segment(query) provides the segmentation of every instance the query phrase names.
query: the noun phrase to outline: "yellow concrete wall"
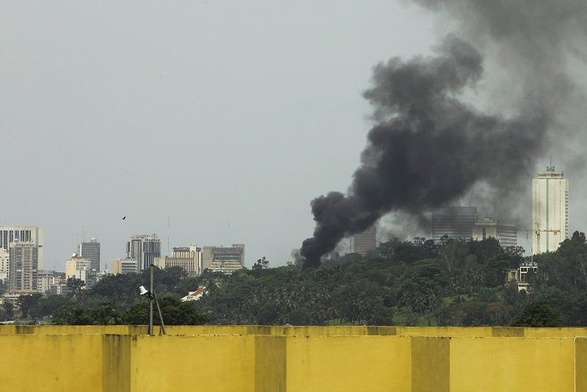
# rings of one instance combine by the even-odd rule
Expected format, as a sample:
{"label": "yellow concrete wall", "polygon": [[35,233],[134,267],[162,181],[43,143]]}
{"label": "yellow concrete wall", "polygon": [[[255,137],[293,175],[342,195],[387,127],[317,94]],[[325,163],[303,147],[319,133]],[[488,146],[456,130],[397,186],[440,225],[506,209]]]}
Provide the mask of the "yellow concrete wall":
{"label": "yellow concrete wall", "polygon": [[522,328],[524,331],[524,336],[529,337],[566,337],[587,336],[587,328],[579,328],[563,327],[561,328]]}
{"label": "yellow concrete wall", "polygon": [[240,391],[245,392],[254,391],[255,379],[255,336],[227,335],[169,336],[153,336],[138,335],[131,337],[130,390],[139,392],[185,391],[187,387],[205,391],[228,392]]}
{"label": "yellow concrete wall", "polygon": [[5,335],[0,337],[0,353],[2,359],[0,369],[0,391],[36,392],[43,391],[69,391],[102,392],[103,388],[102,381],[103,377],[102,366],[102,336],[98,335]]}
{"label": "yellow concrete wall", "polygon": [[411,391],[411,342],[409,337],[383,336],[364,336],[287,336],[287,392],[366,391],[372,392],[383,391]]}
{"label": "yellow concrete wall", "polygon": [[575,343],[575,363],[576,391],[579,392],[587,392],[587,338],[582,337],[574,339]]}
{"label": "yellow concrete wall", "polygon": [[147,334],[147,326],[112,325],[0,325],[0,335],[10,335],[31,334],[40,335],[81,334],[85,335],[100,334]]}
{"label": "yellow concrete wall", "polygon": [[190,390],[192,386],[198,390],[260,392],[367,391],[444,392],[505,391],[527,392],[543,391],[572,392],[576,382],[576,391],[587,392],[587,338],[576,337],[586,329],[554,328],[502,328],[332,327],[200,326],[170,328],[167,336],[146,336],[146,327],[102,326],[79,327],[75,326],[2,326],[0,333],[0,350],[3,360],[0,369],[0,391],[68,391],[137,392]]}
{"label": "yellow concrete wall", "polygon": [[468,392],[505,391],[528,392],[545,391],[572,392],[574,376],[574,338],[472,338],[452,337],[450,345],[450,392]]}
{"label": "yellow concrete wall", "polygon": [[103,340],[102,375],[103,392],[130,392],[130,384],[131,376],[130,372],[131,356],[130,344],[132,339],[131,335],[104,335]]}
{"label": "yellow concrete wall", "polygon": [[412,337],[411,342],[412,346],[411,355],[412,371],[411,378],[412,392],[450,392],[450,337]]}
{"label": "yellow concrete wall", "polygon": [[286,341],[287,337],[283,336],[258,335],[255,340],[255,386],[254,390],[257,392],[286,392],[287,380],[287,370]]}
{"label": "yellow concrete wall", "polygon": [[481,337],[492,336],[492,327],[470,327],[466,328],[458,327],[450,327],[446,326],[442,327],[426,327],[406,326],[398,327],[396,329],[396,334],[403,336],[415,336],[438,337],[463,336]]}

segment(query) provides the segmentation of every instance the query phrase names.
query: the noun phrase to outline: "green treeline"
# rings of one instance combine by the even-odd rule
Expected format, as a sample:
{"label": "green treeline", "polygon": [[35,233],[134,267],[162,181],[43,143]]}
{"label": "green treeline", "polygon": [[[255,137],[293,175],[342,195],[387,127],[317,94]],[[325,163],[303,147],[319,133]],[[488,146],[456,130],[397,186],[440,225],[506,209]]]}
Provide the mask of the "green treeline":
{"label": "green treeline", "polygon": [[375,251],[363,257],[353,254],[325,263],[319,268],[302,271],[296,266],[269,268],[259,260],[251,270],[244,270],[223,278],[204,277],[202,282],[210,288],[209,293],[199,303],[209,322],[215,324],[272,324],[315,325],[351,324],[362,325],[440,325],[463,326],[500,325],[571,326],[587,325],[587,242],[583,233],[575,232],[572,238],[564,241],[557,252],[533,256],[539,270],[528,275],[531,290],[518,292],[517,283],[505,283],[508,270],[517,269],[522,262],[529,262],[530,258],[522,258],[522,248],[503,249],[495,239],[479,241],[463,241],[447,240],[437,246],[433,241],[419,238],[408,241],[391,240],[381,244]]}
{"label": "green treeline", "polygon": [[[535,274],[531,270],[526,277],[531,289],[519,292],[516,282],[506,283],[508,271],[516,269],[531,258],[522,258],[522,248],[502,248],[496,240],[470,241],[445,240],[440,245],[420,237],[407,242],[394,239],[380,244],[377,249],[364,257],[354,254],[328,261],[318,268],[303,270],[294,265],[272,268],[264,257],[250,269],[244,269],[231,275],[205,273],[199,277],[187,277],[182,268],[155,269],[155,288],[166,324],[204,324],[321,325],[441,325],[464,326],[499,325],[539,326],[587,326],[587,241],[584,233],[575,232],[571,238],[564,241],[556,252],[534,256],[533,261],[539,266]],[[63,324],[146,324],[148,320],[148,301],[138,295],[138,286],[148,285],[150,273],[146,273],[106,276],[91,289],[83,289],[83,283],[70,281],[73,296],[69,298],[37,295],[19,298],[21,318]],[[199,287],[206,288],[206,293],[197,301],[180,302],[180,298]],[[0,309],[0,317],[6,317],[13,309]]]}

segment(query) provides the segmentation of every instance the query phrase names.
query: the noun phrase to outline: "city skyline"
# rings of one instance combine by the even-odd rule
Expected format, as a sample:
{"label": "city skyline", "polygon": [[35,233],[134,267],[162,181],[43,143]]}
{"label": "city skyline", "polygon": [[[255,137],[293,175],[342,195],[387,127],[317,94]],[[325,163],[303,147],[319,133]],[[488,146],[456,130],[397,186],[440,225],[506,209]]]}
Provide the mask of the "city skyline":
{"label": "city skyline", "polygon": [[[518,222],[531,223],[531,178],[552,157],[574,185],[570,202],[569,231],[587,231],[587,211],[581,208],[587,194],[580,180],[587,170],[581,149],[587,137],[582,119],[586,78],[584,61],[575,54],[585,49],[584,32],[577,28],[581,13],[553,12],[543,4],[535,13],[524,14],[504,3],[493,13],[479,13],[474,2],[458,8],[452,0],[435,10],[428,2],[339,2],[335,13],[330,2],[319,0],[308,6],[261,1],[251,4],[225,2],[157,4],[132,2],[107,6],[101,3],[70,4],[6,2],[1,5],[3,46],[0,52],[0,96],[2,141],[0,151],[6,165],[2,175],[8,191],[2,193],[0,221],[3,225],[34,225],[45,229],[44,269],[59,269],[81,241],[94,237],[101,242],[102,264],[125,256],[125,244],[130,234],[158,233],[162,253],[177,245],[246,243],[246,267],[265,256],[272,266],[285,265],[315,228],[310,201],[331,191],[347,192],[366,144],[366,133],[389,115],[363,96],[374,87],[374,67],[432,59],[447,34],[468,40],[479,51],[484,74],[473,74],[474,85],[455,90],[472,111],[520,125],[519,116],[531,111],[547,117],[531,122],[533,133],[513,132],[510,139],[488,132],[461,139],[477,150],[467,158],[484,157],[483,174],[518,186],[514,198],[505,198],[500,189],[483,189],[483,179],[453,203],[484,205],[485,200],[507,201]],[[413,238],[411,222],[397,224],[386,216],[382,222],[382,239],[395,234]],[[430,143],[433,152],[459,144]],[[445,175],[456,172],[451,165],[435,164]],[[524,106],[536,102],[548,104],[548,111]],[[501,143],[507,144],[504,154],[494,154]],[[496,39],[494,31],[512,32]],[[512,171],[523,171],[527,177],[512,176]],[[525,91],[537,93],[528,100]]]}

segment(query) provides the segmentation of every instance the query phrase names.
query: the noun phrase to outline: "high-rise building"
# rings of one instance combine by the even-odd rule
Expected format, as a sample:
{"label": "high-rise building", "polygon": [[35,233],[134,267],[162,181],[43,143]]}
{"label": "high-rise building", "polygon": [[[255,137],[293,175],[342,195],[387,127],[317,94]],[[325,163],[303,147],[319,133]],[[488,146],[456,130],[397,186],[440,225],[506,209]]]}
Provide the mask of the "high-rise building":
{"label": "high-rise building", "polygon": [[213,272],[231,273],[244,267],[245,259],[245,244],[233,244],[232,247],[226,247],[204,246],[202,253],[202,268],[203,270],[207,269]]}
{"label": "high-rise building", "polygon": [[455,239],[471,240],[473,233],[473,229],[477,220],[477,207],[446,207],[432,214],[432,238],[435,242],[439,242],[444,237]]}
{"label": "high-rise building", "polygon": [[563,171],[555,171],[555,166],[550,166],[544,171],[538,173],[537,178],[532,180],[532,227],[528,229],[532,232],[532,253],[537,254],[545,252],[552,252],[558,249],[560,243],[569,236],[568,216],[569,181],[565,179]]}
{"label": "high-rise building", "polygon": [[41,228],[33,226],[0,226],[0,248],[3,248],[9,251],[12,243],[16,244],[20,242],[34,243],[32,244],[37,247],[38,266],[41,270],[44,263],[44,236],[43,231]]}
{"label": "high-rise building", "polygon": [[149,269],[151,264],[154,264],[154,260],[156,257],[160,257],[161,241],[155,233],[151,235],[135,235],[128,239],[127,246],[127,258],[133,258],[137,260],[137,269],[140,271]]}
{"label": "high-rise building", "polygon": [[90,268],[97,271],[101,271],[100,250],[100,243],[95,238],[91,238],[90,242],[83,242],[79,244],[78,248],[78,252],[80,256],[87,260],[91,261],[91,266]]}
{"label": "high-rise building", "polygon": [[39,247],[32,242],[20,242],[11,244],[9,252],[9,290],[13,292],[26,293],[37,292],[38,253]]}
{"label": "high-rise building", "polygon": [[7,281],[9,272],[9,261],[10,259],[8,250],[4,249],[5,248],[0,248],[0,281],[5,282]]}
{"label": "high-rise building", "polygon": [[191,276],[199,275],[201,274],[202,258],[202,249],[194,245],[191,245],[187,247],[174,247],[173,252],[171,256],[155,258],[154,264],[158,267],[163,269],[178,266],[182,268]]}
{"label": "high-rise building", "polygon": [[496,238],[502,247],[517,247],[517,229],[514,225],[498,223],[498,220],[490,218],[483,218],[478,220],[473,227],[472,238],[475,240],[484,240],[488,238]]}
{"label": "high-rise building", "polygon": [[372,226],[360,234],[353,235],[351,242],[352,248],[352,253],[356,253],[364,255],[371,251],[375,250],[377,246],[376,235],[376,226]]}

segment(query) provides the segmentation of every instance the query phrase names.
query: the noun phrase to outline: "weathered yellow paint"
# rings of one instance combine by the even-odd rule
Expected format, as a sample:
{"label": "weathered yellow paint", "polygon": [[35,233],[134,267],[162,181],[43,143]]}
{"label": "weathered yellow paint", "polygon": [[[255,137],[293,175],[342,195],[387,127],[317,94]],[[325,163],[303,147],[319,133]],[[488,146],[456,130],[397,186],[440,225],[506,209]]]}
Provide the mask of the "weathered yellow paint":
{"label": "weathered yellow paint", "polygon": [[103,338],[103,352],[102,369],[103,391],[116,392],[130,392],[130,373],[131,355],[130,344],[132,337],[128,335],[105,335]]}
{"label": "weathered yellow paint", "polygon": [[409,337],[383,336],[287,336],[287,391],[321,392],[328,391],[368,391],[372,392],[383,391],[411,391],[411,343]]}
{"label": "weathered yellow paint", "polygon": [[587,392],[587,337],[578,337],[574,339],[575,343],[575,367],[576,389],[577,392]]}
{"label": "weathered yellow paint", "polygon": [[26,325],[0,325],[0,335],[20,335],[24,334],[47,335],[70,334],[68,335],[81,334],[85,335],[100,334],[147,334],[147,326],[112,325]]}
{"label": "weathered yellow paint", "polygon": [[568,392],[587,392],[587,340],[585,328],[547,328],[363,327],[185,326],[169,327],[167,336],[147,336],[145,326],[13,326],[0,326],[0,348],[3,360],[0,369],[0,391],[52,391],[127,392],[182,391],[197,386],[198,390],[258,392],[370,391],[422,392],[529,391]]}
{"label": "weathered yellow paint", "polygon": [[528,392],[543,391],[572,392],[574,375],[573,369],[574,365],[573,353],[574,343],[572,338],[467,338],[453,337],[450,343],[450,392],[468,392],[505,391]]}
{"label": "weathered yellow paint", "polygon": [[268,336],[258,335],[255,340],[255,392],[286,392],[287,378],[287,364],[286,349],[287,337],[283,336]]}
{"label": "weathered yellow paint", "polygon": [[424,327],[408,326],[406,327],[397,327],[397,335],[406,336],[444,337],[461,336],[484,337],[492,336],[492,327],[468,327],[468,328],[444,326],[440,327]]}
{"label": "weathered yellow paint", "polygon": [[41,391],[72,391],[99,392],[103,391],[102,380],[102,335],[6,335],[0,337],[0,350],[2,358],[2,364],[0,368],[0,391],[36,392]]}
{"label": "weathered yellow paint", "polygon": [[187,385],[201,390],[208,390],[221,392],[248,391],[254,391],[255,363],[254,351],[255,347],[255,336],[231,335],[162,336],[153,336],[138,335],[131,337],[130,391],[147,392],[174,391],[184,391]]}
{"label": "weathered yellow paint", "polygon": [[529,337],[566,337],[587,336],[587,328],[579,328],[563,327],[561,328],[519,328],[524,330],[524,336]]}
{"label": "weathered yellow paint", "polygon": [[412,392],[428,392],[432,391],[439,392],[450,392],[450,337],[411,337],[412,346],[411,355],[412,371],[411,380]]}

